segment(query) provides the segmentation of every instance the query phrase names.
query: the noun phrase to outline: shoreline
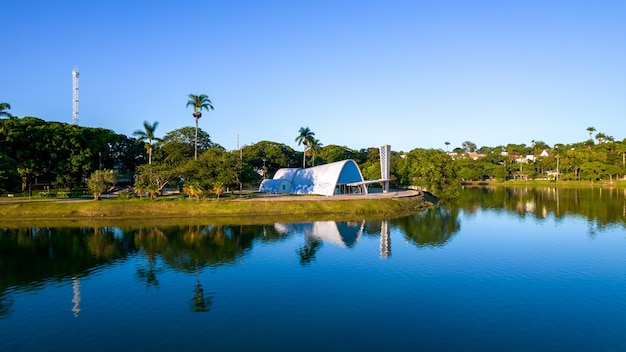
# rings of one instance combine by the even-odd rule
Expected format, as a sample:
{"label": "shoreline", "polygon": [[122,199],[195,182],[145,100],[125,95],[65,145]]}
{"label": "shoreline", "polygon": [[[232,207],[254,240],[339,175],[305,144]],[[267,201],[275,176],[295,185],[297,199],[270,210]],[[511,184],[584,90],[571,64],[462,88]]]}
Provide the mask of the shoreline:
{"label": "shoreline", "polygon": [[417,191],[396,191],[385,194],[377,193],[368,196],[353,195],[329,197],[307,196],[272,196],[251,198],[194,200],[186,199],[159,199],[155,200],[139,199],[70,200],[65,199],[25,200],[0,201],[0,226],[8,226],[59,223],[75,224],[80,223],[96,224],[141,223],[153,224],[160,223],[198,223],[240,224],[307,221],[388,218],[412,213],[429,208],[434,205],[433,199],[428,200]]}

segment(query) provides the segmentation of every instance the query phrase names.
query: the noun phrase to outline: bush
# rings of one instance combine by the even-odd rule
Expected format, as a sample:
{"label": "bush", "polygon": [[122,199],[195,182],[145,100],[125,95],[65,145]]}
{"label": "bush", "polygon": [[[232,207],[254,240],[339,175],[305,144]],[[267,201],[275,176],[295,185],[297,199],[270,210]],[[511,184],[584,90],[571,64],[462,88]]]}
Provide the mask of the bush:
{"label": "bush", "polygon": [[58,191],[56,195],[57,198],[69,198],[69,193],[65,191]]}
{"label": "bush", "polygon": [[118,199],[128,200],[127,199],[137,198],[137,196],[135,193],[128,191],[124,191],[120,193],[119,192]]}

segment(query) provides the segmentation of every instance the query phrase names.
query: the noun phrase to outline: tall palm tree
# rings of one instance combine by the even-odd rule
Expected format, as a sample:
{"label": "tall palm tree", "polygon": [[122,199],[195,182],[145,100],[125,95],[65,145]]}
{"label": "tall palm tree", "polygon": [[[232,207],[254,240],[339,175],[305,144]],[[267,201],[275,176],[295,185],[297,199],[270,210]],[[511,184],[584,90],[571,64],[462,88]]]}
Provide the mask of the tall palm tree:
{"label": "tall palm tree", "polygon": [[158,126],[159,122],[155,122],[151,125],[148,121],[144,121],[143,126],[144,124],[144,130],[137,130],[133,132],[133,136],[135,136],[140,140],[146,142],[146,148],[148,152],[149,160],[149,164],[151,164],[151,159],[153,151],[154,143],[162,140],[155,136],[155,131]]}
{"label": "tall palm tree", "polygon": [[317,154],[322,148],[323,144],[318,140],[320,139],[313,138],[311,141],[309,146],[312,154],[312,166],[315,166],[315,158]]}
{"label": "tall palm tree", "polygon": [[593,127],[588,127],[586,130],[589,132],[590,140],[593,140],[592,135],[592,133],[596,131],[597,130]]}
{"label": "tall palm tree", "polygon": [[448,152],[448,147],[449,149],[450,142],[446,141],[444,144],[446,145],[446,152]]}
{"label": "tall palm tree", "polygon": [[311,145],[315,135],[315,133],[310,130],[309,127],[301,127],[299,130],[299,136],[294,140],[299,143],[297,144],[299,145],[303,144],[304,145],[303,149],[303,168],[306,168],[306,162],[305,164],[306,158],[306,152],[309,146]]}
{"label": "tall palm tree", "polygon": [[198,121],[202,114],[201,112],[204,108],[208,111],[213,110],[214,108],[210,99],[206,94],[195,95],[193,94],[188,94],[189,99],[185,107],[193,106],[194,111],[193,116],[195,119],[196,126],[195,145],[194,158],[197,159],[198,125]]}
{"label": "tall palm tree", "polygon": [[9,103],[3,103],[0,103],[0,117],[12,117],[14,116],[7,111],[5,110],[10,110],[11,108],[11,107]]}

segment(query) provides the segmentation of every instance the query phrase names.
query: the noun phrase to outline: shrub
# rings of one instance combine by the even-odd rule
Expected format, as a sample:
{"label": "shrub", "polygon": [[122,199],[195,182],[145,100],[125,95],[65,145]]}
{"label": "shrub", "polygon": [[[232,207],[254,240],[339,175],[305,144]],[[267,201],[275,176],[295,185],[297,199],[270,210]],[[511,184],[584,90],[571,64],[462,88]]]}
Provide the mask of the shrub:
{"label": "shrub", "polygon": [[123,200],[135,198],[138,196],[134,193],[129,191],[124,191],[120,193],[119,192],[118,199],[125,199]]}

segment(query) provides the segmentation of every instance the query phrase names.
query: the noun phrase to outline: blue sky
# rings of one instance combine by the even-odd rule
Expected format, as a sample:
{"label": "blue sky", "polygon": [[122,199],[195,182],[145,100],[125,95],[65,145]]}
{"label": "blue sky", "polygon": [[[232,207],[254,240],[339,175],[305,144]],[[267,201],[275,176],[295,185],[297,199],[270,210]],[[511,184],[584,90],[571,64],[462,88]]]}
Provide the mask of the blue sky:
{"label": "blue sky", "polygon": [[407,151],[418,148],[453,148],[469,140],[480,147],[514,143],[530,145],[533,140],[552,144],[585,141],[588,126],[622,141],[626,136],[626,0],[398,1],[339,0],[331,1],[90,1],[3,1],[1,34],[4,54],[0,57],[0,102],[10,102],[14,116],[34,116],[50,121],[72,122],[72,68],[80,70],[80,125],[107,128],[130,136],[145,121],[159,121],[158,136],[181,127],[194,125],[191,108],[185,108],[188,94],[206,93],[216,109],[203,115],[199,126],[230,151],[237,148],[237,135],[242,146],[267,139],[301,149],[294,141],[300,127],[309,126],[323,145],[337,144],[357,149],[391,143],[392,149]]}

